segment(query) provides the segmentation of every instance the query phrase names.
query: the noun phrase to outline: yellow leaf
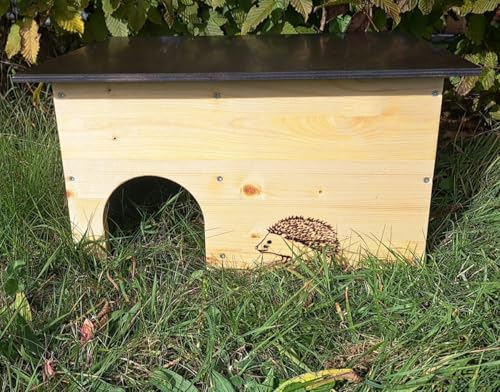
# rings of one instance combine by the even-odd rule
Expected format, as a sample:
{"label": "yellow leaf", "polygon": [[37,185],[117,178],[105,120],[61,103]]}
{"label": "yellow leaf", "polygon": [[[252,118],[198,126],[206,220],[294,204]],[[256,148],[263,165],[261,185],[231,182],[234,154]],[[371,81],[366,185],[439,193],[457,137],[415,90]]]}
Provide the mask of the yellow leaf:
{"label": "yellow leaf", "polygon": [[374,4],[385,11],[386,14],[391,17],[396,25],[400,23],[401,17],[400,15],[401,11],[399,5],[395,3],[391,0],[374,0]]}
{"label": "yellow leaf", "polygon": [[33,93],[32,99],[35,106],[39,106],[41,101],[40,96],[43,87],[43,83],[38,83],[38,85],[35,89]]}
{"label": "yellow leaf", "polygon": [[295,10],[303,16],[305,22],[306,20],[306,23],[309,16],[309,15],[312,11],[313,6],[312,1],[313,0],[291,0],[290,2]]}
{"label": "yellow leaf", "polygon": [[16,55],[21,49],[21,43],[20,26],[16,23],[11,26],[7,39],[5,50],[6,54],[9,59]]}
{"label": "yellow leaf", "polygon": [[23,25],[20,31],[21,39],[21,53],[24,58],[28,63],[32,64],[36,63],[37,58],[40,46],[39,40],[40,38],[40,34],[38,34],[38,26],[35,20],[29,18]]}
{"label": "yellow leaf", "polygon": [[18,311],[18,314],[28,322],[32,322],[32,315],[29,303],[24,293],[19,291],[16,295],[15,300],[13,305],[14,309],[14,310]]}
{"label": "yellow leaf", "polygon": [[344,380],[356,383],[361,382],[361,377],[356,374],[352,369],[327,369],[322,371],[306,373],[290,379],[282,383],[274,392],[283,392],[287,390],[303,389],[308,390],[312,390],[321,386],[332,383],[338,380]]}
{"label": "yellow leaf", "polygon": [[71,32],[75,32],[80,34],[84,34],[84,23],[82,19],[81,14],[78,12],[66,17],[56,16],[55,21],[60,27],[66,31]]}

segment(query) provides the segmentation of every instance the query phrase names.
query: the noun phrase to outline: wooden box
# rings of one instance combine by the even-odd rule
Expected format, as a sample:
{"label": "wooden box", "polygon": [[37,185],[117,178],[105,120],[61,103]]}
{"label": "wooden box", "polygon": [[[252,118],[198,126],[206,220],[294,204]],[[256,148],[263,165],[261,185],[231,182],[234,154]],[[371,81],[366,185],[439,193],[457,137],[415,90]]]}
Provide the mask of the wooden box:
{"label": "wooden box", "polygon": [[15,77],[18,82],[52,82],[69,208],[75,241],[84,236],[99,238],[106,235],[106,203],[112,192],[125,182],[141,176],[156,176],[178,183],[196,198],[204,216],[207,264],[245,269],[259,264],[286,261],[294,254],[319,252],[352,263],[371,253],[382,259],[395,258],[394,251],[409,260],[424,255],[444,78],[451,75],[478,75],[477,67],[427,43],[402,34],[353,34],[342,37],[319,35],[178,38],[114,38],[106,42],[91,45],[52,60]]}

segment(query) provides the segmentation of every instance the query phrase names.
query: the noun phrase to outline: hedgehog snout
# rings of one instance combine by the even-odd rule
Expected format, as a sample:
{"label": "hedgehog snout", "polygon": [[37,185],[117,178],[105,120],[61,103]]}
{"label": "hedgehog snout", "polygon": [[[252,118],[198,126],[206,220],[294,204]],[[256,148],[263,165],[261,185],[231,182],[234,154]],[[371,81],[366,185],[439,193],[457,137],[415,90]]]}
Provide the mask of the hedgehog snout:
{"label": "hedgehog snout", "polygon": [[256,245],[256,250],[262,253],[264,252],[268,252],[271,245],[272,244],[272,240],[268,238],[268,235],[265,236],[263,240]]}

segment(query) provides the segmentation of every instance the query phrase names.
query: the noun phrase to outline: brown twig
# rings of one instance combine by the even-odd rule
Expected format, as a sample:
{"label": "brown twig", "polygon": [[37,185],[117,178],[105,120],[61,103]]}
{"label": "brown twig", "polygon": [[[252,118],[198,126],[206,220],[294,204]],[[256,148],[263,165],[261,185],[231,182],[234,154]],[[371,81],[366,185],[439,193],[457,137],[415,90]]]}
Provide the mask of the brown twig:
{"label": "brown twig", "polygon": [[112,285],[116,291],[120,292],[119,286],[117,284],[110,275],[109,271],[110,270],[106,271],[106,276],[108,280]]}
{"label": "brown twig", "polygon": [[327,15],[327,11],[326,7],[323,7],[322,10],[321,20],[319,29],[322,33],[323,32],[326,24]]}

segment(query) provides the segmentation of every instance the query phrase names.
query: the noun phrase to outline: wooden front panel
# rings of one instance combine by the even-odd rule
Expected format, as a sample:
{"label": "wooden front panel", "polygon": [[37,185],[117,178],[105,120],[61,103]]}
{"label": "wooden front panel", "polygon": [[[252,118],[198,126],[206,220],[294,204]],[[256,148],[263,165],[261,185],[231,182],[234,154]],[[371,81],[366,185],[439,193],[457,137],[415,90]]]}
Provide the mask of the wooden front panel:
{"label": "wooden front panel", "polygon": [[[410,257],[422,255],[425,245],[432,181],[424,182],[425,177],[432,179],[441,101],[442,79],[392,79],[373,80],[222,82],[145,84],[67,84],[54,86],[56,110],[70,211],[77,238],[82,234],[103,236],[103,211],[106,200],[115,188],[130,178],[146,175],[165,177],[184,186],[200,203],[205,219],[207,260],[210,264],[249,268],[263,259],[255,247],[267,235],[267,228],[283,218],[294,215],[320,219],[330,224],[338,234],[341,252],[352,261],[367,251],[386,258],[389,246]],[[272,262],[274,255],[264,253],[264,262]]]}

